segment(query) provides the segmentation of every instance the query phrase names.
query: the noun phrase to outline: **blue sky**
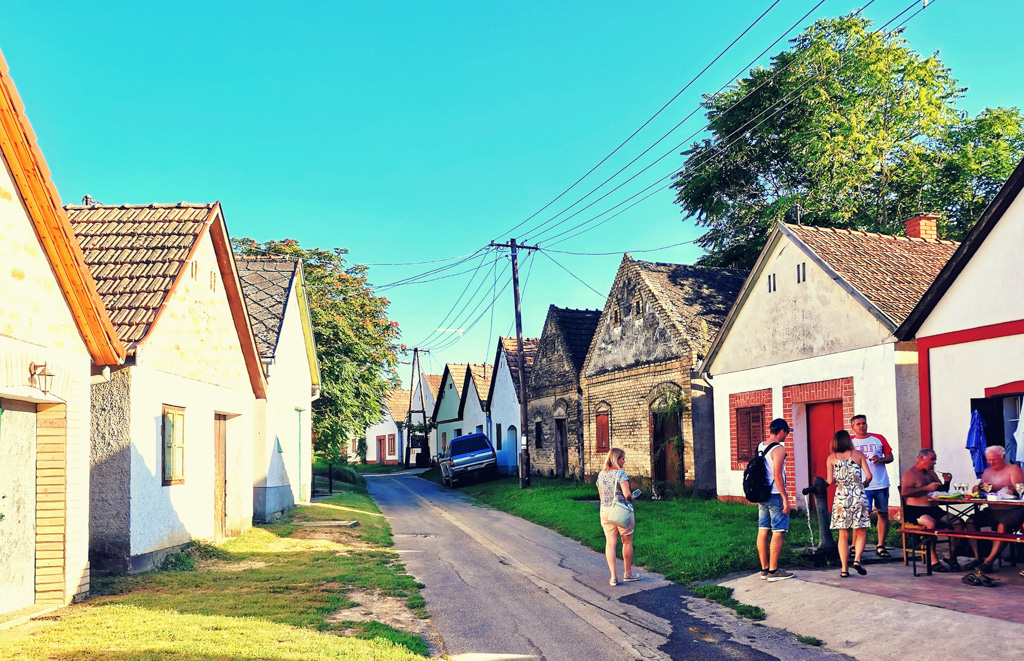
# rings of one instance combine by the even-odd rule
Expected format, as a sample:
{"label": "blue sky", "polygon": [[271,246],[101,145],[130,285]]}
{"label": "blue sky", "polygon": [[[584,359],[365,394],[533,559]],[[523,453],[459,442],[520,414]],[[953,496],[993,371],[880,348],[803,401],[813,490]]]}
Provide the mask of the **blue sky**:
{"label": "blue sky", "polygon": [[[5,7],[0,19],[0,44],[63,199],[76,204],[87,193],[106,204],[221,200],[233,237],[296,238],[304,246],[348,248],[352,261],[371,264],[422,261],[471,253],[538,211],[610,152],[672,97],[770,4],[767,0],[702,2],[436,2],[432,3],[268,2],[87,3],[38,1]],[[552,255],[602,295],[598,295],[542,256],[523,263],[525,333],[539,335],[548,305],[599,308],[623,252],[690,241],[700,233],[663,191],[591,231],[556,246],[567,251],[620,253],[603,256]],[[969,90],[959,106],[973,114],[987,106],[1021,106],[1024,84],[1015,71],[1023,20],[1015,2],[934,0],[908,24],[905,35],[914,49],[927,55],[941,48],[941,59]],[[514,234],[549,219],[638,154],[694,109],[700,94],[714,92],[817,2],[781,0],[768,15],[646,129],[583,183]],[[470,279],[467,275],[383,291],[409,345],[421,342],[438,326]],[[508,291],[491,312],[449,320],[444,327],[464,328],[476,317],[479,322],[461,341],[425,360],[428,371],[439,371],[442,363],[492,360],[495,336],[511,328],[512,300]],[[597,215],[679,167],[680,157],[670,156],[560,229]],[[466,314],[508,273],[507,261],[487,256],[469,291],[481,290]],[[699,113],[639,162],[648,164],[702,126]],[[399,267],[371,266],[371,281],[379,286],[437,265]],[[689,245],[633,256],[654,261],[693,262],[701,251]],[[910,0],[876,0],[864,13],[881,25],[907,6]],[[844,15],[860,3],[827,0],[812,17]],[[449,273],[476,266],[476,259]]]}

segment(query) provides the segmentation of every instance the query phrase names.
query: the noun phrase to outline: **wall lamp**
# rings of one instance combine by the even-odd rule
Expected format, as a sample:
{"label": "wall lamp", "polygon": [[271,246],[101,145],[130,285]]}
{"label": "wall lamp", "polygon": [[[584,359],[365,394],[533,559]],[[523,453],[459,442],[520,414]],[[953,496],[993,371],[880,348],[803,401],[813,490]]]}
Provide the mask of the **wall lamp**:
{"label": "wall lamp", "polygon": [[39,389],[42,393],[47,394],[51,390],[54,374],[47,369],[47,363],[38,364],[34,363],[30,363],[30,380],[35,380],[35,387]]}

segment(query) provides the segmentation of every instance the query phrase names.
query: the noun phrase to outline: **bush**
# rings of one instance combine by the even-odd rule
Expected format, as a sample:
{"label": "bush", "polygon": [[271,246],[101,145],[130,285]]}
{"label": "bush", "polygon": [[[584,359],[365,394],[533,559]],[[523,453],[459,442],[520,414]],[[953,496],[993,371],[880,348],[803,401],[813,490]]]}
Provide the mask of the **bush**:
{"label": "bush", "polygon": [[194,541],[186,544],[176,553],[168,555],[159,566],[162,571],[194,571],[197,560],[226,559],[228,554],[216,546],[204,541]]}

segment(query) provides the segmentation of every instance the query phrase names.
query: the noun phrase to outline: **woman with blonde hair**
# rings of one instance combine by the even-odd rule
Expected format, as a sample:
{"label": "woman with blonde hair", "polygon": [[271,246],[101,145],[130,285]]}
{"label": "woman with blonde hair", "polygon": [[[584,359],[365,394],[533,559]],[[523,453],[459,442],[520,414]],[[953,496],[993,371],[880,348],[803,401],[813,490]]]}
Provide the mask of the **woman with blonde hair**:
{"label": "woman with blonde hair", "polygon": [[831,453],[827,461],[828,483],[837,485],[834,496],[830,529],[839,529],[839,551],[842,568],[840,576],[844,578],[849,577],[848,565],[849,557],[849,540],[851,528],[853,532],[855,555],[853,567],[861,576],[867,573],[860,562],[867,536],[867,530],[870,526],[869,510],[865,487],[871,482],[872,476],[865,456],[854,448],[850,435],[847,431],[841,430],[835,433],[830,446]]}
{"label": "woman with blonde hair", "polygon": [[[634,572],[632,567],[633,551],[633,536],[635,524],[632,502],[634,498],[630,490],[628,476],[623,468],[625,461],[625,452],[619,448],[611,448],[606,457],[604,468],[597,476],[596,482],[600,495],[600,521],[606,537],[605,553],[611,576],[609,584],[615,587],[618,583],[616,572],[616,553],[619,539],[621,535],[624,570],[622,582],[638,581],[641,577]],[[626,525],[621,525],[609,519],[613,508],[627,507],[629,514]]]}

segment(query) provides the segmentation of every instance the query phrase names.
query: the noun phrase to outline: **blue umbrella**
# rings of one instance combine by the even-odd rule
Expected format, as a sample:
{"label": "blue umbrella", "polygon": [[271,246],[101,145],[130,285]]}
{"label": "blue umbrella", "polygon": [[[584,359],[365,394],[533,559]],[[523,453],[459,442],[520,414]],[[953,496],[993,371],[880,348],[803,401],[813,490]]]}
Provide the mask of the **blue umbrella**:
{"label": "blue umbrella", "polygon": [[987,462],[984,453],[987,446],[985,434],[985,426],[981,416],[978,410],[973,410],[972,415],[970,429],[965,447],[970,451],[976,476],[980,478],[987,466]]}

